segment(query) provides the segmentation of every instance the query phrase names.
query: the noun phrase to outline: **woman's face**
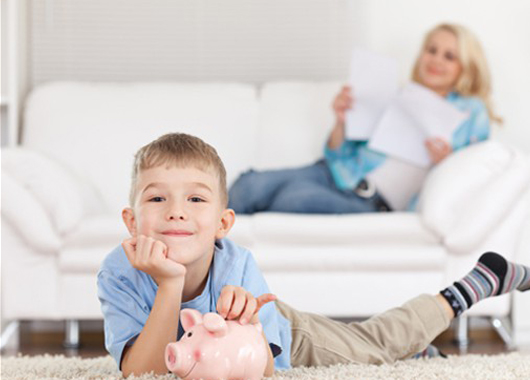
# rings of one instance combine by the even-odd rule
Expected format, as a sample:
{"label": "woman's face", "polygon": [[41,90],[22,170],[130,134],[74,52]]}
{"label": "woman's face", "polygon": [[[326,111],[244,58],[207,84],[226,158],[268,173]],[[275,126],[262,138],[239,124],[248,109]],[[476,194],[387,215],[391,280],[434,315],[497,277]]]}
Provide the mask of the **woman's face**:
{"label": "woman's face", "polygon": [[456,36],[451,32],[444,30],[439,30],[433,34],[427,43],[425,49],[421,54],[419,60],[418,72],[420,83],[443,96],[444,96],[452,90],[462,71],[462,67],[458,55],[458,42]]}

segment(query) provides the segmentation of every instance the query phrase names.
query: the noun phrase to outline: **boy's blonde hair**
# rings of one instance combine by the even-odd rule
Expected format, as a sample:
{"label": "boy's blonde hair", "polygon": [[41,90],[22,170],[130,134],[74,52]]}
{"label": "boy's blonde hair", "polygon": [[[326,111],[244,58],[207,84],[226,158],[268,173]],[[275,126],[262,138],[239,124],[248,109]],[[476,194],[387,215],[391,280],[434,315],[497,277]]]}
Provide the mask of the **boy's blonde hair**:
{"label": "boy's blonde hair", "polygon": [[426,34],[422,47],[413,69],[412,79],[420,84],[419,69],[419,63],[421,55],[425,50],[429,41],[434,34],[442,30],[450,32],[457,38],[458,44],[458,56],[462,67],[462,71],[454,87],[455,91],[464,96],[474,96],[478,97],[483,101],[487,108],[490,119],[497,122],[502,123],[502,119],[494,113],[490,98],[491,90],[491,80],[490,73],[485,56],[479,41],[471,31],[462,25],[454,24],[444,23],[435,27]]}
{"label": "boy's blonde hair", "polygon": [[133,166],[132,178],[129,201],[132,208],[135,203],[137,179],[140,172],[147,169],[162,165],[171,165],[182,168],[191,166],[204,171],[213,170],[218,177],[219,181],[222,206],[227,207],[228,199],[226,180],[226,171],[223,163],[214,148],[197,137],[182,133],[170,133],[160,137],[143,147],[136,153]]}

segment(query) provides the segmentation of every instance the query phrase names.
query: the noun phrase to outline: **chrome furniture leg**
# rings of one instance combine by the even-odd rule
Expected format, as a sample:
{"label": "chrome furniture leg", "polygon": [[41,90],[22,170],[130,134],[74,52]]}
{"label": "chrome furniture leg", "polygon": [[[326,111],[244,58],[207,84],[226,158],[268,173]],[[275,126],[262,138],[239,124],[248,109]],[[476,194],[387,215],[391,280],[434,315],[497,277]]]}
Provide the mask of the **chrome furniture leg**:
{"label": "chrome furniture leg", "polygon": [[65,320],[65,339],[63,343],[63,346],[68,349],[76,349],[80,347],[80,343],[79,334],[80,336],[79,327],[79,320]]}
{"label": "chrome furniture leg", "polygon": [[19,341],[20,323],[21,322],[17,321],[10,322],[2,333],[0,339],[0,351],[2,351],[8,344],[12,340],[15,348],[18,349]]}
{"label": "chrome furniture leg", "polygon": [[491,322],[494,328],[498,334],[504,342],[507,348],[511,350],[515,348],[514,338],[513,340],[511,325],[507,317],[501,318],[492,317]]}
{"label": "chrome furniture leg", "polygon": [[468,329],[469,318],[466,316],[461,316],[455,319],[456,326],[455,324],[456,335],[455,340],[461,354],[467,353],[470,342],[468,335]]}

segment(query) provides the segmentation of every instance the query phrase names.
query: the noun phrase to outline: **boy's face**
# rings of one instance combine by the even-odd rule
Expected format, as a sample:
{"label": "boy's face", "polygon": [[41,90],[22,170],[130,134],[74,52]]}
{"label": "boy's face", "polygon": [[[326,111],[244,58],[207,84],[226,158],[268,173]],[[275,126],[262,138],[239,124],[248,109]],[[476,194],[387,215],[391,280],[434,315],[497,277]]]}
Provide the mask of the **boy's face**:
{"label": "boy's face", "polygon": [[132,236],[145,235],[161,241],[168,247],[168,258],[184,265],[190,265],[209,258],[213,252],[215,240],[226,236],[234,222],[234,211],[224,208],[221,201],[219,180],[212,170],[203,171],[193,167],[182,168],[159,166],[140,171],[137,179],[135,203],[133,209],[128,208],[123,211],[123,218]]}

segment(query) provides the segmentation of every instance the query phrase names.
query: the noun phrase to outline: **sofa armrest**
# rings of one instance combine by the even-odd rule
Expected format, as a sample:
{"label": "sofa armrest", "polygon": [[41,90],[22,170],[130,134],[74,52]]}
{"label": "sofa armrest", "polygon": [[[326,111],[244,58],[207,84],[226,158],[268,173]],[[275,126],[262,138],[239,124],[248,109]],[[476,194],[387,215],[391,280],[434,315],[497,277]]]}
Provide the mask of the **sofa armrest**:
{"label": "sofa armrest", "polygon": [[8,173],[16,183],[32,195],[50,219],[53,226],[59,236],[63,235],[73,230],[80,222],[85,213],[84,204],[82,197],[81,185],[73,174],[56,162],[42,154],[20,147],[2,149],[2,172]]}
{"label": "sofa armrest", "polygon": [[441,238],[451,251],[457,253],[467,253],[473,251],[503,220],[524,195],[530,181],[530,163],[528,157],[514,149],[493,141],[489,141],[468,148],[454,154],[434,169],[425,182],[419,202],[419,208],[424,224]]}
{"label": "sofa armrest", "polygon": [[61,245],[61,240],[48,215],[40,202],[36,199],[34,195],[7,173],[3,170],[1,175],[2,181],[2,204],[1,213],[4,220],[12,225],[13,229],[19,233],[27,244],[38,252],[53,253],[57,252]]}

